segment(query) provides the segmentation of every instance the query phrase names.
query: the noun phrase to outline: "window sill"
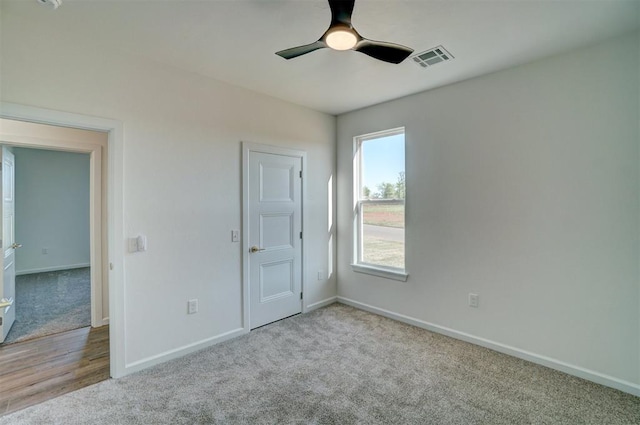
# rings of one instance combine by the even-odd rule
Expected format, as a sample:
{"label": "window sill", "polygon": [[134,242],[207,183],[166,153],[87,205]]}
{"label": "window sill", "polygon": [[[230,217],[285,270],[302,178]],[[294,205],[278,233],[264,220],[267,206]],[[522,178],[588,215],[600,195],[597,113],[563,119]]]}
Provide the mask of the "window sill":
{"label": "window sill", "polygon": [[409,275],[405,272],[400,270],[389,269],[370,265],[358,264],[352,264],[353,271],[360,273],[367,274],[379,277],[405,282],[407,281]]}

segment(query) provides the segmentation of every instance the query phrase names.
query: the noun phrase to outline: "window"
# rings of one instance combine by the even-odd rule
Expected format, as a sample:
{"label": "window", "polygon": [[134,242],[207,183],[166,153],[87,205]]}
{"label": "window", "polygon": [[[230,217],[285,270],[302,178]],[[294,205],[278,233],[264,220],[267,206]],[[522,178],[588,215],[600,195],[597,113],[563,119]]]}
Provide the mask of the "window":
{"label": "window", "polygon": [[406,281],[405,262],[405,151],[404,128],[400,128],[355,137],[354,174],[354,256],[353,269],[358,272],[366,273],[398,280]]}

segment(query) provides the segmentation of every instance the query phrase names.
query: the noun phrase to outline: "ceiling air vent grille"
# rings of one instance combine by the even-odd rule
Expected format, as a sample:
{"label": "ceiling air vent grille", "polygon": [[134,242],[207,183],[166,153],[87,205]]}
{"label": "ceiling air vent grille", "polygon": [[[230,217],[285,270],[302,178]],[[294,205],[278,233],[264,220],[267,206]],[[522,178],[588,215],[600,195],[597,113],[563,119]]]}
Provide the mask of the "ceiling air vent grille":
{"label": "ceiling air vent grille", "polygon": [[427,68],[436,64],[443,62],[448,61],[455,58],[441,45],[417,54],[412,58],[415,63],[424,68]]}

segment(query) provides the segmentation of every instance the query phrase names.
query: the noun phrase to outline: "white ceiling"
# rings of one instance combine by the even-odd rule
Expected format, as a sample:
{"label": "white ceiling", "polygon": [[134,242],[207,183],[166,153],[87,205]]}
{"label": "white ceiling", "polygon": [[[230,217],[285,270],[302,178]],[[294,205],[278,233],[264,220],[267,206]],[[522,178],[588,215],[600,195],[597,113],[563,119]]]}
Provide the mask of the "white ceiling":
{"label": "white ceiling", "polygon": [[66,0],[56,12],[40,5],[34,0],[4,0],[2,7],[2,19],[19,19],[43,33],[65,32],[80,38],[94,40],[97,46],[116,49],[263,93],[331,114],[338,114],[520,64],[637,29],[640,25],[640,0],[562,1],[547,0],[447,1],[356,0],[353,18],[353,25],[364,37],[398,43],[414,48],[416,53],[441,44],[455,56],[455,60],[423,70],[409,59],[398,65],[381,62],[354,51],[339,52],[325,49],[288,61],[274,54],[276,51],[316,41],[329,25],[330,11],[326,0],[166,0],[162,1]]}

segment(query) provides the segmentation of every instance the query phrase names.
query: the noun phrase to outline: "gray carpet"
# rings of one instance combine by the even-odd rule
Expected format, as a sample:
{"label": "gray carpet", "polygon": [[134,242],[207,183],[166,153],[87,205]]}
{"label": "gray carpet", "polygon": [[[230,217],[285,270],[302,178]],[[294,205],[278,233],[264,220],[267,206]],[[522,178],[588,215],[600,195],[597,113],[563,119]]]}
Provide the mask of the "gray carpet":
{"label": "gray carpet", "polygon": [[105,381],[2,418],[1,424],[377,424],[640,424],[640,398],[636,397],[521,360],[342,305],[335,304],[307,315],[296,316],[261,328],[241,337],[120,379]]}
{"label": "gray carpet", "polygon": [[90,283],[90,267],[76,269],[16,276],[16,319],[3,345],[88,326],[92,323],[90,317],[91,312],[90,303],[91,290]]}

